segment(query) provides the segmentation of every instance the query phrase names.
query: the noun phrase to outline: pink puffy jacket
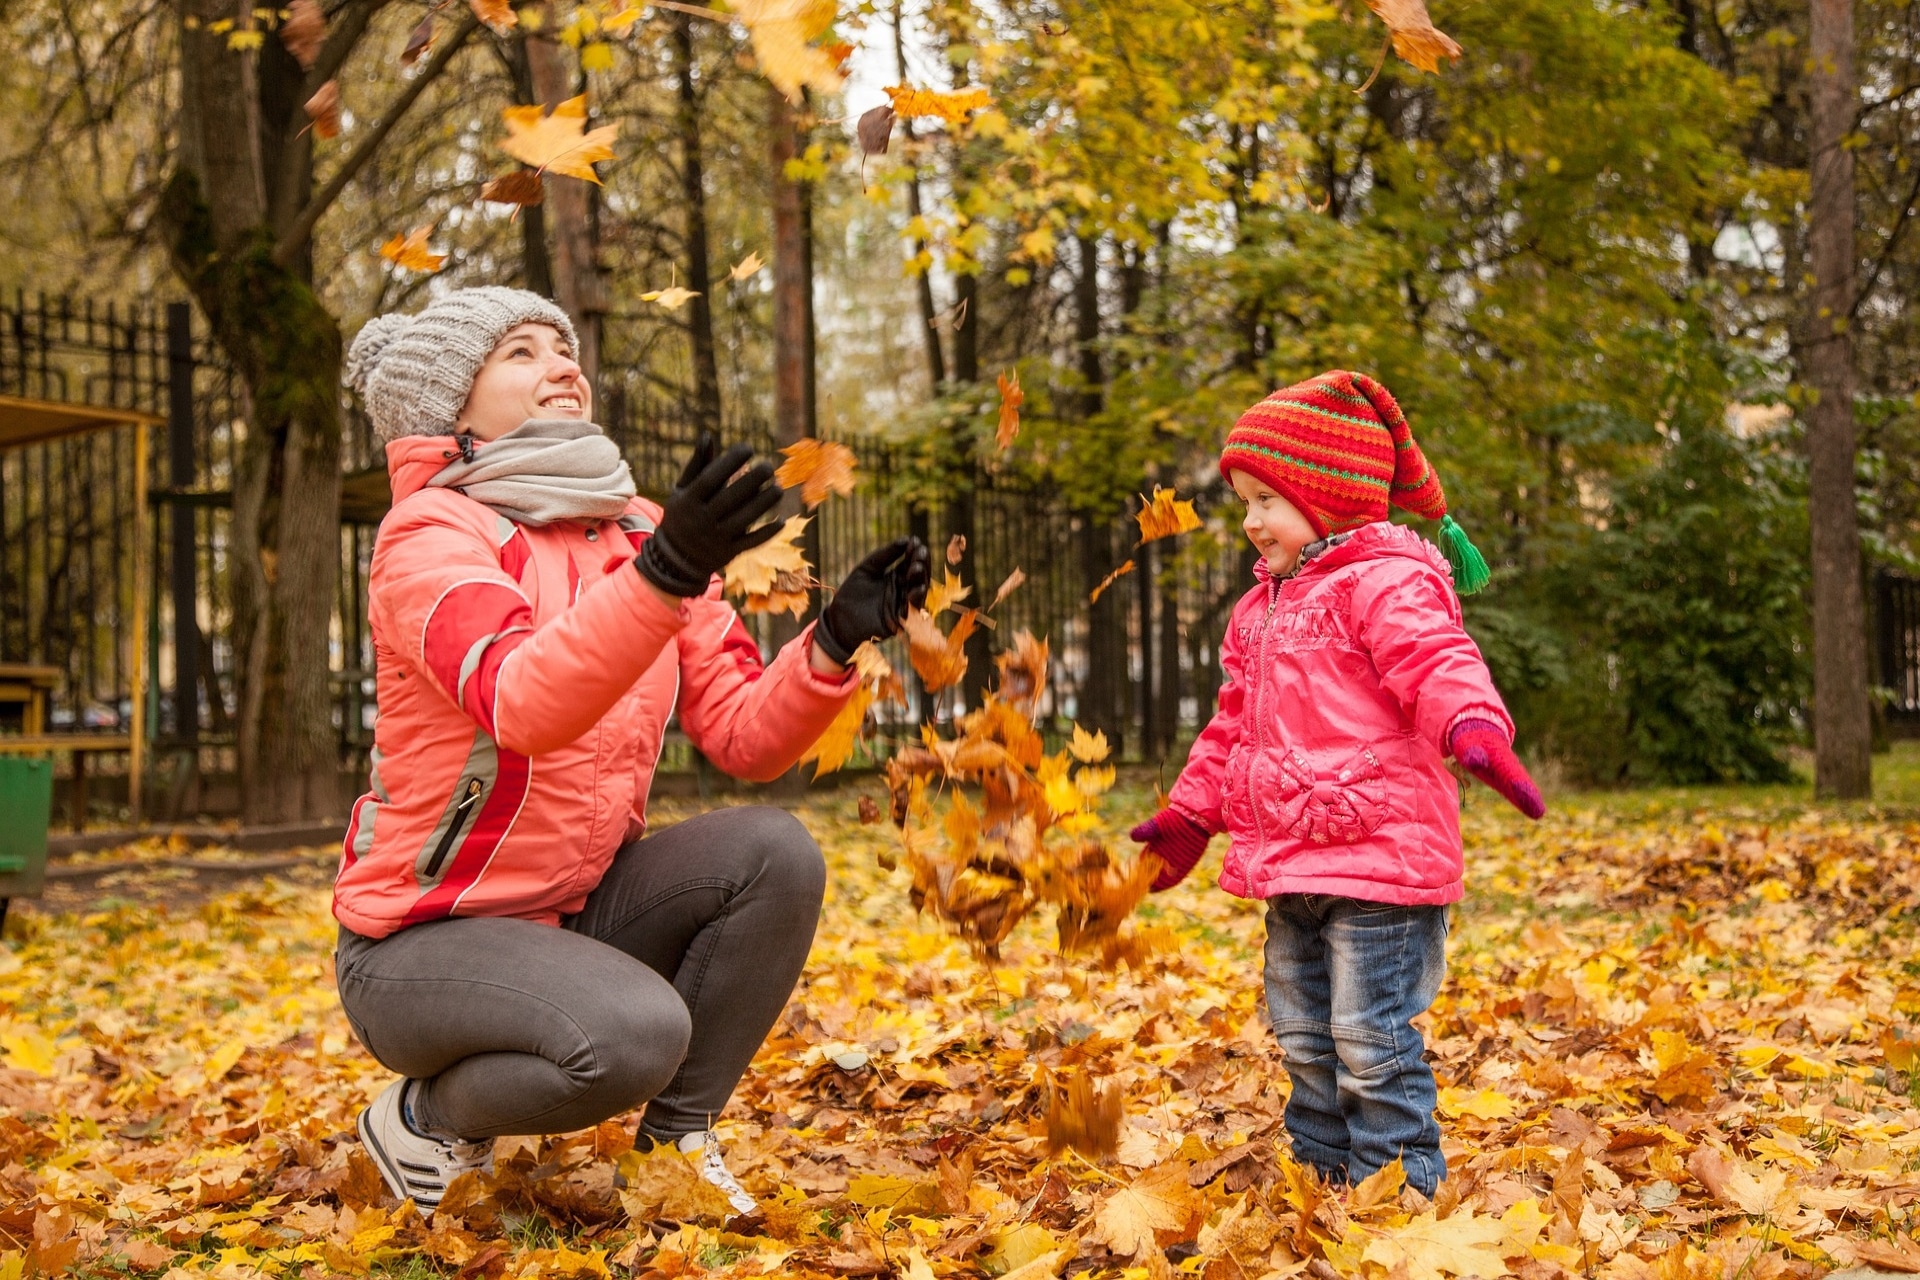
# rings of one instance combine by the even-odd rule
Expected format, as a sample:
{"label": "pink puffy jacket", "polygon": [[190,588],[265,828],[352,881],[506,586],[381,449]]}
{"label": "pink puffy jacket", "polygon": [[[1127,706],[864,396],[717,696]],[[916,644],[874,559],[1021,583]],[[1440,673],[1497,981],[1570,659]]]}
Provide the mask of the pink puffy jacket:
{"label": "pink puffy jacket", "polygon": [[810,627],[763,669],[757,648],[716,581],[707,595],[670,606],[630,563],[660,514],[655,504],[636,498],[618,521],[521,526],[455,491],[424,486],[455,455],[447,437],[407,437],[386,448],[396,504],[381,525],[370,573],[370,620],[376,655],[379,706],[370,789],[353,807],[334,893],[334,916],[355,932],[378,939],[410,925],[451,916],[518,917],[551,924],[580,909],[621,845],[643,832],[646,800],[667,721],[677,706],[687,736],[720,770],[748,780],[771,780],[787,770],[828,725],[855,688],[856,676],[823,677],[809,667]]}
{"label": "pink puffy jacket", "polygon": [[1282,581],[1272,581],[1262,560],[1255,569],[1261,583],[1237,604],[1221,648],[1226,677],[1217,713],[1196,741],[1170,799],[1174,807],[1209,831],[1232,837],[1219,884],[1239,897],[1264,898],[1287,893],[1327,894],[1402,905],[1450,903],[1463,896],[1463,861],[1457,784],[1445,761],[1450,730],[1462,719],[1478,717],[1514,729],[1477,647],[1464,630],[1449,571],[1438,549],[1409,529],[1382,522],[1365,525]]}

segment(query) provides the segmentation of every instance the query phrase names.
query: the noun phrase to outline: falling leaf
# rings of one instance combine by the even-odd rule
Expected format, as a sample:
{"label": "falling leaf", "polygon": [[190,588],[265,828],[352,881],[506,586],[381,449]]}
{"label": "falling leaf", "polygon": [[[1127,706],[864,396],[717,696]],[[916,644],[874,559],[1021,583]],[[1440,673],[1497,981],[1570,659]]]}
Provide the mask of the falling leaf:
{"label": "falling leaf", "polygon": [[1460,1213],[1439,1221],[1429,1213],[1388,1231],[1388,1235],[1369,1241],[1362,1255],[1364,1261],[1377,1263],[1390,1272],[1402,1266],[1411,1280],[1437,1280],[1444,1275],[1484,1277],[1488,1280],[1510,1274],[1498,1247],[1505,1237],[1505,1228],[1499,1220]]}
{"label": "falling leaf", "polygon": [[403,235],[395,235],[381,246],[380,255],[402,269],[431,273],[439,270],[447,255],[432,253],[426,244],[434,229],[431,225],[416,228]]}
{"label": "falling leaf", "polygon": [[1096,1210],[1090,1238],[1124,1257],[1136,1257],[1157,1250],[1162,1236],[1169,1240],[1190,1239],[1204,1218],[1204,1204],[1187,1182],[1185,1165],[1175,1162],[1148,1171],[1130,1184],[1110,1194]]}
{"label": "falling leaf", "polygon": [[512,6],[511,0],[469,0],[469,4],[476,17],[497,33],[504,33],[519,24],[519,16]]}
{"label": "falling leaf", "polygon": [[1020,388],[1017,369],[997,376],[997,384],[1001,396],[995,446],[1002,451],[1010,447],[1019,434],[1020,424],[1020,409],[1024,402],[1024,391]]}
{"label": "falling leaf", "polygon": [[764,264],[756,251],[751,251],[739,262],[733,265],[729,271],[729,280],[736,283],[746,281],[761,270]]}
{"label": "falling leaf", "polygon": [[1026,576],[1022,570],[1016,567],[1001,584],[997,589],[991,602],[987,607],[990,610],[995,608],[1026,581]]}
{"label": "falling leaf", "polygon": [[1103,729],[1090,734],[1077,724],[1073,728],[1068,750],[1074,757],[1084,763],[1092,764],[1107,760],[1111,749]]}
{"label": "falling leaf", "polygon": [[837,14],[837,0],[731,0],[730,14],[748,28],[753,54],[764,77],[796,106],[802,99],[802,87],[826,93],[837,92],[844,81],[835,52],[812,43],[830,28]]}
{"label": "falling leaf", "polygon": [[723,577],[726,593],[743,597],[747,612],[790,612],[796,617],[805,611],[808,601],[808,592],[814,585],[810,566],[798,542],[811,518],[802,514],[786,519],[780,533],[762,544],[736,557],[724,568]]}
{"label": "falling leaf", "polygon": [[1119,578],[1134,571],[1136,567],[1135,563],[1132,559],[1128,559],[1110,573],[1094,588],[1089,597],[1089,604],[1096,603],[1103,593]]}
{"label": "falling leaf", "polygon": [[233,51],[259,51],[264,45],[265,33],[257,29],[232,30],[227,36],[227,48]]}
{"label": "falling leaf", "polygon": [[1155,486],[1151,499],[1142,496],[1142,506],[1136,517],[1142,535],[1137,545],[1186,532],[1201,527],[1202,522],[1195,512],[1193,501],[1179,501],[1174,490]]}
{"label": "falling leaf", "polygon": [[913,609],[908,614],[904,627],[908,640],[911,663],[929,692],[941,690],[959,682],[964,677],[968,665],[964,650],[964,641],[974,628],[972,611],[964,613],[950,634],[941,632],[931,612],[926,609]]}
{"label": "falling leaf", "polygon": [[550,114],[540,105],[518,105],[502,108],[502,117],[509,134],[499,145],[505,153],[544,173],[549,172],[598,184],[600,180],[591,165],[614,158],[612,144],[618,133],[618,123],[587,130],[587,96],[583,94],[556,105]]}
{"label": "falling leaf", "polygon": [[809,508],[816,508],[830,495],[850,496],[854,492],[856,457],[850,448],[838,442],[805,438],[779,450],[785,459],[775,474],[775,481],[784,488],[800,488],[803,503]]}
{"label": "falling leaf", "polygon": [[282,42],[303,70],[311,69],[324,42],[326,33],[326,18],[318,0],[290,0],[279,28],[279,34]]}
{"label": "falling leaf", "polygon": [[1440,58],[1458,58],[1463,51],[1456,42],[1433,26],[1424,0],[1366,0],[1367,6],[1384,21],[1389,30],[1394,49],[1403,60],[1426,72],[1438,74]]}
{"label": "falling leaf", "polygon": [[314,133],[323,140],[338,136],[342,129],[341,116],[340,91],[337,80],[329,79],[304,103],[304,111],[312,122]]}
{"label": "falling leaf", "polygon": [[815,778],[839,770],[852,755],[873,699],[873,693],[868,685],[862,681],[856,688],[835,718],[806,752],[799,757],[799,763],[815,762]]}
{"label": "falling leaf", "polygon": [[400,55],[400,60],[403,67],[410,68],[430,50],[435,38],[435,29],[431,12],[412,29]]}
{"label": "falling leaf", "polygon": [[992,106],[992,97],[986,89],[978,87],[947,91],[922,89],[902,85],[885,88],[893,113],[908,118],[938,118],[950,124],[961,124],[968,120],[972,112]]}
{"label": "falling leaf", "polygon": [[945,552],[945,560],[948,566],[958,566],[964,556],[967,545],[967,540],[965,536],[960,534],[950,536]]}
{"label": "falling leaf", "polygon": [[539,171],[531,169],[519,169],[488,181],[482,186],[481,199],[525,207],[543,204],[545,197],[544,183]]}
{"label": "falling leaf", "polygon": [[856,136],[864,157],[887,153],[896,116],[892,106],[882,104],[869,109],[859,117],[856,127]]}
{"label": "falling leaf", "polygon": [[640,296],[643,301],[656,302],[664,308],[670,310],[677,310],[695,297],[699,296],[698,291],[693,291],[674,284],[666,289],[644,292]]}
{"label": "falling leaf", "polygon": [[998,697],[1030,718],[1037,713],[1039,702],[1046,689],[1049,660],[1049,647],[1047,642],[1035,639],[1030,632],[1023,630],[1015,634],[1012,648],[997,655],[996,662],[999,672]]}
{"label": "falling leaf", "polygon": [[925,604],[925,610],[928,614],[936,616],[966,599],[973,590],[948,568],[943,570],[943,578],[930,585]]}
{"label": "falling leaf", "polygon": [[1072,1070],[1065,1074],[1064,1085],[1056,1080],[1049,1088],[1046,1115],[1047,1152],[1054,1155],[1070,1149],[1090,1158],[1102,1158],[1112,1154],[1117,1144],[1123,1113],[1123,1091],[1117,1084],[1099,1088],[1084,1071]]}
{"label": "falling leaf", "polygon": [[862,826],[875,825],[881,821],[882,815],[878,804],[872,796],[863,795],[859,797],[858,810],[859,820]]}

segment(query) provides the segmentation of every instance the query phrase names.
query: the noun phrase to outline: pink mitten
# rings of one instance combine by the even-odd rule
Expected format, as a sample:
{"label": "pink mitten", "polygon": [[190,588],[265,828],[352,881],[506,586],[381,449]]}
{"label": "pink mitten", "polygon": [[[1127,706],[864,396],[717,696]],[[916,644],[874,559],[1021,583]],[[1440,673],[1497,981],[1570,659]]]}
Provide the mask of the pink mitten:
{"label": "pink mitten", "polygon": [[1210,835],[1205,829],[1174,809],[1166,808],[1131,830],[1130,836],[1160,858],[1164,866],[1151,887],[1156,892],[1172,888],[1189,874],[1206,850]]}
{"label": "pink mitten", "polygon": [[1504,730],[1494,723],[1478,719],[1461,720],[1454,728],[1449,741],[1452,753],[1461,766],[1504,798],[1525,816],[1537,820],[1544,815],[1545,806],[1539,790],[1515,754]]}

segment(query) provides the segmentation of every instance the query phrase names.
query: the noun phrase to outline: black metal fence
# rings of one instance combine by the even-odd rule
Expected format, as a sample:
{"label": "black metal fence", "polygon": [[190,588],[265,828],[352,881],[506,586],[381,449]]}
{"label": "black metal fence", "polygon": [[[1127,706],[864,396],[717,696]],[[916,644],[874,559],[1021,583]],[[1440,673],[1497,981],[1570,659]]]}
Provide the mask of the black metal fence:
{"label": "black metal fence", "polygon": [[1875,575],[1873,599],[1878,665],[1877,680],[1888,724],[1907,733],[1920,732],[1920,580],[1884,570]]}
{"label": "black metal fence", "polygon": [[[132,309],[20,294],[0,304],[0,394],[140,410],[166,419],[151,441],[148,511],[132,510],[133,433],[121,429],[0,452],[0,662],[52,663],[66,674],[52,701],[52,727],[138,729],[152,745],[156,771],[206,778],[232,774],[235,667],[229,582],[231,496],[235,459],[246,429],[244,388],[185,304]],[[1131,513],[1075,511],[1047,489],[981,461],[967,474],[931,474],[920,450],[895,441],[849,440],[859,459],[859,490],[821,506],[812,535],[819,578],[835,584],[873,545],[911,531],[927,537],[939,560],[960,514],[931,493],[964,493],[971,536],[956,571],[974,587],[969,604],[984,603],[1015,569],[1027,580],[993,611],[995,648],[1023,629],[1049,641],[1054,656],[1050,693],[1040,712],[1058,732],[1074,721],[1105,729],[1133,759],[1156,759],[1208,714],[1218,682],[1215,647],[1229,607],[1248,581],[1236,530],[1136,548]],[[377,528],[368,517],[343,522],[332,661],[343,766],[362,764],[377,710],[366,610],[366,578]],[[615,369],[603,372],[603,422],[628,455],[642,492],[663,496],[678,474],[695,431],[674,404],[635,393],[645,378]],[[910,705],[882,712],[875,748],[882,753],[926,719],[950,716],[963,693],[930,698],[910,679]],[[343,464],[349,475],[376,476],[383,457],[364,420],[347,404]],[[130,633],[143,645],[154,691],[142,726],[131,725]],[[146,617],[132,617],[135,539],[145,539],[150,579]],[[1138,565],[1092,607],[1090,587],[1129,557]],[[726,433],[771,451],[770,432],[743,416]],[[173,804],[218,811],[217,791],[175,789]],[[749,620],[764,645],[792,632],[792,622],[759,616]],[[693,759],[681,745],[662,762],[670,768]],[[149,792],[168,808],[168,776]],[[903,643],[894,642],[896,668],[910,670]]]}

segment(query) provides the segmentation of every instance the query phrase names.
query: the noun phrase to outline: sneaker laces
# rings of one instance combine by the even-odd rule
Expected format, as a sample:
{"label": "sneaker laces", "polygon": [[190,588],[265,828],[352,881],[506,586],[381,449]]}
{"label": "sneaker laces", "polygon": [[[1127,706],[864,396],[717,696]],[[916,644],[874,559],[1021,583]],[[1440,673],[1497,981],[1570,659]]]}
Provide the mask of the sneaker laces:
{"label": "sneaker laces", "polygon": [[696,1150],[700,1150],[699,1176],[724,1193],[736,1214],[747,1214],[757,1208],[757,1201],[739,1182],[724,1162],[717,1133],[710,1129],[682,1135],[676,1145],[683,1154],[691,1154]]}

